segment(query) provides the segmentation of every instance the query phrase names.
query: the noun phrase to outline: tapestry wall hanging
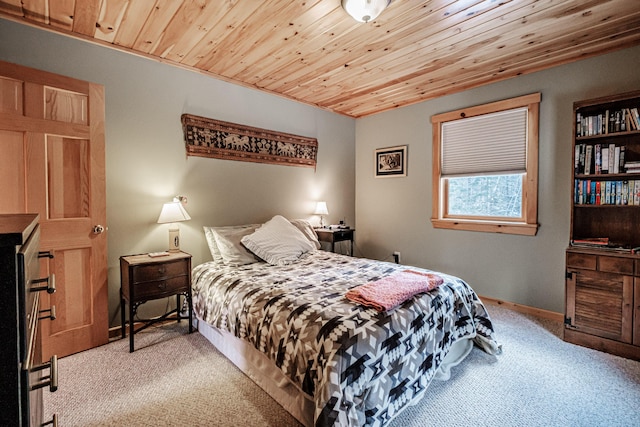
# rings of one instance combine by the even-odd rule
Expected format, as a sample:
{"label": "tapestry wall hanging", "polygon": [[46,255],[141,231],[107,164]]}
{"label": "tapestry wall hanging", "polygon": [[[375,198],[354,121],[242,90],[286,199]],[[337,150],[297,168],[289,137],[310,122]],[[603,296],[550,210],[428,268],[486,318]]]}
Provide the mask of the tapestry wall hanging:
{"label": "tapestry wall hanging", "polygon": [[186,146],[187,155],[232,160],[307,167],[316,167],[316,160],[318,144],[316,139],[245,126],[187,114],[183,114],[181,118]]}

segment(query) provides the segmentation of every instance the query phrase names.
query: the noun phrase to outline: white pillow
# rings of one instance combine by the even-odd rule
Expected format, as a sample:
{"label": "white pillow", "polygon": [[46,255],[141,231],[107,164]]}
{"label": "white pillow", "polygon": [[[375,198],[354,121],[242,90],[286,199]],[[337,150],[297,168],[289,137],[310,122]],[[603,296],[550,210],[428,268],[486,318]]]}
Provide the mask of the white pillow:
{"label": "white pillow", "polygon": [[216,229],[212,230],[220,254],[225,265],[236,266],[255,263],[261,261],[255,255],[247,250],[241,243],[241,238],[254,232],[254,226],[242,229]]}
{"label": "white pillow", "polygon": [[317,249],[320,249],[321,247],[317,234],[313,227],[308,220],[302,219],[291,219],[290,222],[295,226],[314,244]]}
{"label": "white pillow", "polygon": [[284,217],[277,215],[264,224],[253,233],[242,238],[241,241],[249,250],[270,264],[280,266],[289,264],[295,261],[302,255],[307,252],[315,250],[315,246],[303,233]]}
{"label": "white pillow", "polygon": [[229,226],[217,227],[203,226],[204,231],[206,240],[212,256],[213,261],[219,263],[225,263],[215,238],[215,232],[220,230],[225,231],[234,231],[249,230],[249,234],[261,225],[258,224],[247,224],[249,225]]}

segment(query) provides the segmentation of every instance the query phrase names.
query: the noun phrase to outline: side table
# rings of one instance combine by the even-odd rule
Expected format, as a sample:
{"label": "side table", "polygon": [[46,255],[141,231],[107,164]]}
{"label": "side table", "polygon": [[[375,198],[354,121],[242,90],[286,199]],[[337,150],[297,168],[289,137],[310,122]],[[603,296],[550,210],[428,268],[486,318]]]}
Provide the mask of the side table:
{"label": "side table", "polygon": [[[181,251],[158,257],[151,257],[147,254],[120,256],[121,276],[121,288],[120,292],[121,304],[122,338],[126,337],[125,309],[127,302],[129,306],[129,336],[130,352],[134,352],[134,335],[150,326],[154,323],[165,320],[169,315],[176,313],[178,323],[183,318],[180,314],[180,296],[184,296],[188,303],[189,334],[192,332],[193,311],[191,301],[191,255]],[[134,320],[138,307],[147,301],[176,295],[176,309],[170,311],[157,318],[149,319],[139,319],[144,325],[135,331]]]}
{"label": "side table", "polygon": [[318,236],[318,240],[322,242],[327,242],[331,244],[331,251],[335,253],[335,243],[343,241],[350,241],[350,250],[349,254],[353,257],[354,229],[336,229],[320,228],[316,228],[315,231]]}

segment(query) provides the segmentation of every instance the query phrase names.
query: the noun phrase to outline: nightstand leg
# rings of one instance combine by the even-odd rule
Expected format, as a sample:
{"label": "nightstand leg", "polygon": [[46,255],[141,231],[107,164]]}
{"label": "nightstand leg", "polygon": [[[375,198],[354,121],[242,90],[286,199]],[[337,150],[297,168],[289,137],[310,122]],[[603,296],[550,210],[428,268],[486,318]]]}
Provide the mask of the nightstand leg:
{"label": "nightstand leg", "polygon": [[180,294],[177,294],[176,297],[176,314],[177,322],[179,323],[181,320],[181,309],[180,298]]}
{"label": "nightstand leg", "polygon": [[126,328],[125,317],[126,303],[122,293],[122,287],[120,290],[121,316],[121,338],[125,338],[126,336]]}
{"label": "nightstand leg", "polygon": [[192,324],[193,316],[192,297],[191,290],[189,290],[187,296],[188,304],[189,320],[188,318],[189,324],[189,333],[193,333],[193,328]]}
{"label": "nightstand leg", "polygon": [[130,353],[134,352],[134,320],[133,322],[134,316],[134,306],[130,301],[129,308],[129,339]]}

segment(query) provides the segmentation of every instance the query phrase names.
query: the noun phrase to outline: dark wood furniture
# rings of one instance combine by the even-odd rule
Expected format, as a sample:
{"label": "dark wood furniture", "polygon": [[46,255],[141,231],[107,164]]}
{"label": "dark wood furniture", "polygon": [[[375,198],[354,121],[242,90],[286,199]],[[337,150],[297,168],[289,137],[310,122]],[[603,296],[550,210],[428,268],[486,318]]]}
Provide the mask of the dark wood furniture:
{"label": "dark wood furniture", "polygon": [[[39,271],[39,257],[50,255],[39,252],[40,239],[39,218],[38,214],[16,214],[14,215],[0,215],[0,299],[2,306],[0,313],[0,360],[2,364],[0,382],[0,426],[43,426],[43,391],[46,386],[53,393],[57,388],[57,359],[54,355],[48,362],[42,363],[41,340],[38,325],[39,321],[48,318],[55,319],[55,308],[48,310],[40,310],[40,291],[54,292],[55,286],[53,278],[41,278]],[[48,424],[57,424],[57,417],[55,416]]]}
{"label": "dark wood furniture", "polygon": [[321,242],[326,242],[330,243],[332,253],[335,252],[335,243],[343,241],[350,241],[350,250],[349,254],[353,257],[354,229],[336,229],[320,228],[316,228],[315,230],[318,236],[318,240]]}
{"label": "dark wood furniture", "polygon": [[[566,252],[566,294],[564,339],[569,342],[630,358],[640,360],[640,254],[640,229],[640,172],[631,168],[631,162],[640,162],[640,128],[629,115],[634,113],[634,108],[640,110],[640,91],[574,103],[573,174],[573,189],[570,245]],[[616,160],[620,155],[609,156],[611,150],[624,152],[624,161]]]}
{"label": "dark wood furniture", "polygon": [[[165,320],[169,315],[175,313],[178,322],[182,319],[181,310],[180,295],[184,296],[188,304],[189,333],[192,333],[192,324],[193,314],[191,302],[191,255],[181,251],[164,256],[151,257],[147,254],[123,256],[120,258],[121,272],[121,312],[122,338],[126,337],[125,307],[128,302],[129,306],[128,310],[130,330],[129,336],[130,352],[134,352],[134,335],[154,323]],[[138,307],[147,301],[176,295],[176,309],[170,311],[157,318],[149,319],[137,319],[144,324],[135,331],[134,322]]]}

